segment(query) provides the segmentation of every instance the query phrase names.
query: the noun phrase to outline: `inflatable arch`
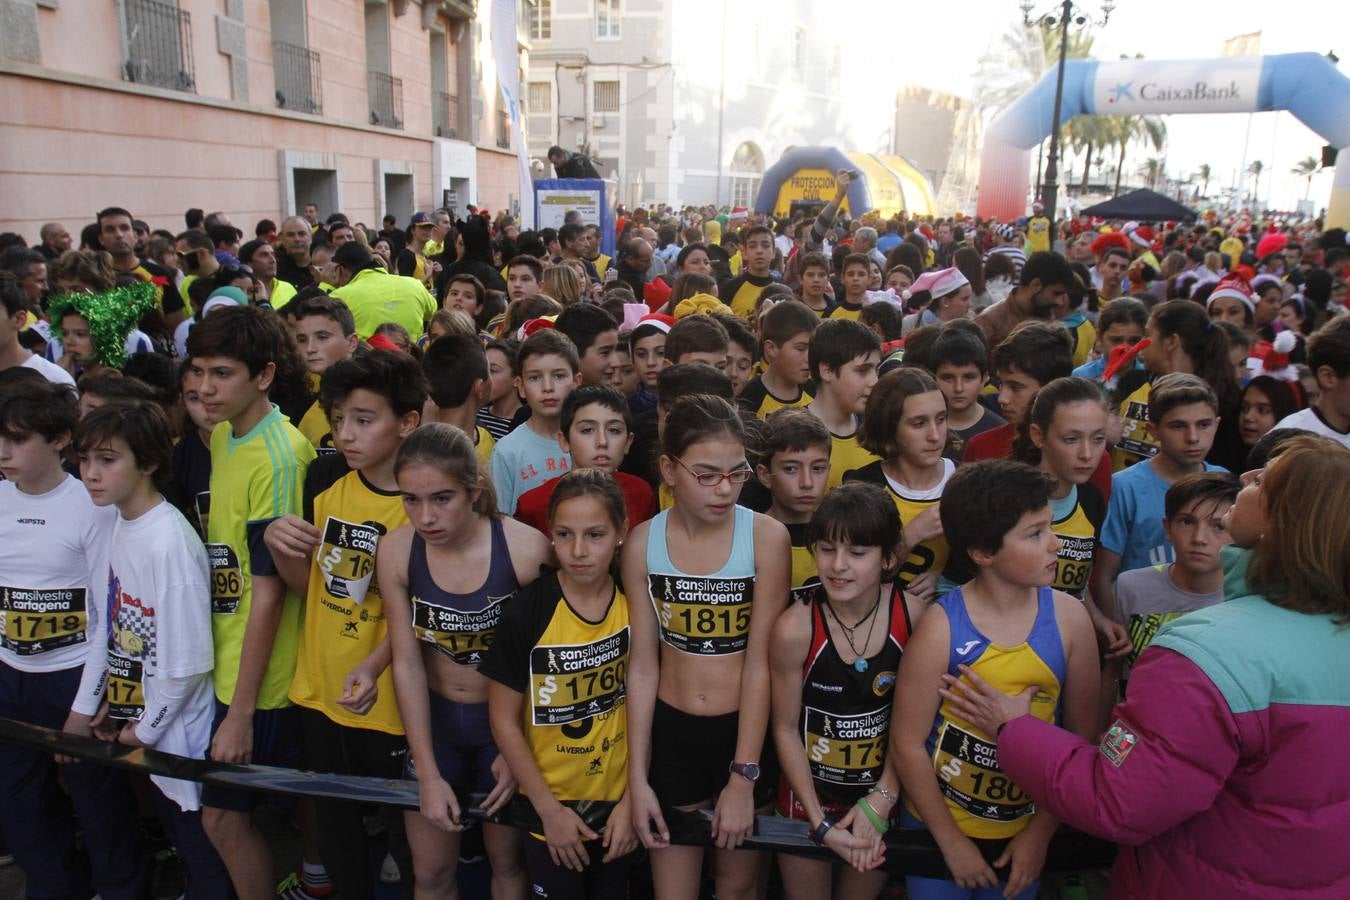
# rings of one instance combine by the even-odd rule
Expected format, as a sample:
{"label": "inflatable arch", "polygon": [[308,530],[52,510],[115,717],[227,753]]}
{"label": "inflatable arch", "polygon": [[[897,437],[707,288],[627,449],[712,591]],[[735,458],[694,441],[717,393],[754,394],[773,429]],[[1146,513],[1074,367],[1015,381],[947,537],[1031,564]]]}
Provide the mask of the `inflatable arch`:
{"label": "inflatable arch", "polygon": [[903,211],[912,215],[931,215],[935,207],[931,185],[925,175],[905,159],[894,155],[879,156],[827,147],[798,147],[787,151],[779,161],[764,172],[755,203],[755,211],[781,217],[790,216],[794,203],[825,203],[833,198],[835,171],[845,168],[860,172],[863,177],[851,184],[842,208],[854,216],[871,211],[887,218]]}
{"label": "inflatable arch", "polygon": [[[1066,61],[1060,121],[1064,122],[1079,114],[1116,115],[1225,113],[1287,110],[1339,151],[1350,146],[1350,82],[1327,57],[1312,52],[1277,55],[1188,60]],[[1031,150],[1052,132],[1056,71],[1052,68],[1025,94],[1000,114],[986,131],[981,161],[978,215],[1006,221],[1026,214]],[[1345,167],[1337,167],[1325,225],[1350,228],[1350,153]]]}

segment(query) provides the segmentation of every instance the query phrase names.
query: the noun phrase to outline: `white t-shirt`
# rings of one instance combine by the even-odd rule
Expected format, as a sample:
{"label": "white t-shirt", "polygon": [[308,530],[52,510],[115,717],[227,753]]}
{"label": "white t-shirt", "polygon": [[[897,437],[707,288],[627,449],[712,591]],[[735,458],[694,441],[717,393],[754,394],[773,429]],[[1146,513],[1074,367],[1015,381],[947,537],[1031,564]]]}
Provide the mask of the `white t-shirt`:
{"label": "white t-shirt", "polygon": [[106,585],[107,549],[117,511],[95,507],[81,482],[68,475],[58,487],[42,495],[25,494],[11,481],[0,482],[0,663],[23,672],[38,673],[60,671],[82,665],[101,639],[101,602]]}
{"label": "white t-shirt", "polygon": [[50,382],[58,384],[65,384],[75,388],[75,379],[71,374],[61,367],[36,354],[31,354],[22,366],[34,369],[44,376]]}
{"label": "white t-shirt", "polygon": [[1314,408],[1310,407],[1291,414],[1276,424],[1274,428],[1297,428],[1307,430],[1336,441],[1350,449],[1350,433],[1339,432],[1333,429],[1317,412]]}
{"label": "white t-shirt", "polygon": [[[118,516],[110,544],[105,608],[108,624],[101,667],[92,657],[86,667],[74,708],[86,714],[96,711],[106,686],[110,717],[139,720],[135,732],[143,743],[165,752],[203,760],[209,747],[214,701],[211,675],[214,659],[211,627],[209,565],[204,545],[180,512],[169,502],[163,501],[133,521]],[[162,792],[186,811],[200,808],[200,784],[152,775]],[[137,686],[143,696],[143,710],[136,694]]]}

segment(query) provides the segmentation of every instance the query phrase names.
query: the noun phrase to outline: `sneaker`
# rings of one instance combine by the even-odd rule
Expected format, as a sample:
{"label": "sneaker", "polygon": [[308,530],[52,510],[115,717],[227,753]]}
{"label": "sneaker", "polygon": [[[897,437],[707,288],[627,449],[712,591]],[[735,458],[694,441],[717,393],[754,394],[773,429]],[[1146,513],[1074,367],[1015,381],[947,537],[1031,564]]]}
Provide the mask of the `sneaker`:
{"label": "sneaker", "polygon": [[381,883],[390,885],[399,884],[401,881],[401,872],[396,861],[391,854],[386,854],[379,871],[379,879]]}
{"label": "sneaker", "polygon": [[284,900],[320,900],[320,898],[330,898],[335,896],[335,887],[331,883],[321,886],[313,886],[304,884],[298,872],[292,872],[277,885],[276,895]]}

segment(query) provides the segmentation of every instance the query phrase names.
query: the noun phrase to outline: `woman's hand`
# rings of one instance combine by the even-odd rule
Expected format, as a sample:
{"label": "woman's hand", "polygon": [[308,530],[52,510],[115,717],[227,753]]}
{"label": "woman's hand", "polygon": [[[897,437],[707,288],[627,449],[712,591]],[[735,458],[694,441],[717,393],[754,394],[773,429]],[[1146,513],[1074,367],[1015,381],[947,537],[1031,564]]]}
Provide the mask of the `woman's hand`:
{"label": "woman's hand", "polygon": [[711,825],[711,833],[717,847],[724,849],[736,849],[752,833],[754,825],[754,807],[753,784],[739,775],[732,775],[727,785],[718,796]]}
{"label": "woman's hand", "polygon": [[553,806],[540,814],[550,857],[555,864],[577,872],[584,872],[590,856],[583,841],[597,839],[598,835],[588,828],[574,810],[556,802]]}
{"label": "woman's hand", "polygon": [[978,848],[971,839],[962,835],[948,847],[941,847],[944,861],[958,887],[967,890],[997,887],[998,880],[992,868],[984,859]]}
{"label": "woman's hand", "polygon": [[1010,696],[991,686],[966,665],[962,664],[957,667],[964,677],[970,680],[968,684],[949,674],[942,675],[946,687],[939,690],[939,694],[952,705],[956,713],[995,741],[999,727],[1006,723],[1029,713],[1032,697],[1041,690],[1039,686],[1030,686],[1015,696]]}
{"label": "woman's hand", "polygon": [[483,812],[490,816],[494,815],[504,807],[516,793],[517,787],[517,782],[504,758],[499,754],[493,762],[490,768],[495,779],[495,785],[485,798],[483,802]]}
{"label": "woman's hand", "polygon": [[322,537],[320,530],[299,516],[288,514],[272,521],[264,531],[264,543],[273,554],[296,559],[308,559],[319,547]]}
{"label": "woman's hand", "polygon": [[627,793],[622,797],[606,820],[602,842],[607,851],[601,861],[605,863],[621,858],[634,851],[640,843],[633,823],[631,807]]}
{"label": "woman's hand", "polygon": [[419,810],[421,815],[443,830],[449,832],[458,832],[463,830],[460,807],[456,795],[448,783],[438,776],[424,778],[419,776]]}
{"label": "woman's hand", "polygon": [[1044,865],[1050,835],[1041,835],[1040,829],[1026,828],[1013,837],[1001,855],[993,864],[995,868],[1011,865],[1009,878],[1004,893],[1004,898],[1013,898],[1031,886],[1039,877]]}
{"label": "woman's hand", "polygon": [[[825,845],[836,852],[845,862],[860,872],[868,872],[884,863],[884,851],[881,833],[876,830],[863,811],[855,805],[836,824],[826,835]],[[848,838],[847,842],[831,839],[836,832]]]}
{"label": "woman's hand", "polygon": [[943,534],[943,530],[938,506],[934,505],[923,510],[905,528],[904,535],[907,545],[911,547],[937,537]]}
{"label": "woman's hand", "polygon": [[670,846],[669,828],[665,822],[659,802],[649,784],[645,781],[636,785],[631,784],[624,800],[631,800],[630,812],[634,827],[641,842],[647,849],[662,849]]}
{"label": "woman's hand", "polygon": [[378,679],[381,671],[373,671],[376,667],[370,663],[372,658],[368,657],[350,671],[344,679],[342,696],[336,699],[337,704],[357,715],[364,716],[371,710],[378,699]]}

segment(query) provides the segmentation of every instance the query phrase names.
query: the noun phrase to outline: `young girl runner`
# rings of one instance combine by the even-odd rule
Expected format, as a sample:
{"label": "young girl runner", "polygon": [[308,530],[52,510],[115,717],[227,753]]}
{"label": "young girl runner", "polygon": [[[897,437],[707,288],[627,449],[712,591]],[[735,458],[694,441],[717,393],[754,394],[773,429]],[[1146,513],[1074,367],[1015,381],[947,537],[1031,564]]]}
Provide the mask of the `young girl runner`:
{"label": "young girl runner", "polygon": [[[396,694],[419,787],[421,813],[406,813],[405,820],[416,873],[416,898],[455,896],[462,807],[454,789],[489,792],[483,807],[491,813],[504,806],[517,786],[491,738],[487,706],[488,682],[477,670],[484,652],[491,644],[503,607],[521,585],[534,581],[541,565],[552,558],[548,543],[537,530],[498,515],[490,483],[483,477],[472,440],[456,427],[436,423],[422,426],[404,441],[396,456],[395,471],[410,523],[384,538],[375,564],[388,622]],[[483,837],[491,864],[493,896],[524,898],[527,890],[518,832],[504,826],[486,825]]]}
{"label": "young girl runner", "polygon": [[948,550],[937,508],[944,489],[956,467],[952,461],[943,457],[948,438],[946,400],[932,376],[917,367],[902,367],[885,374],[869,394],[859,432],[859,444],[881,460],[845,474],[845,481],[862,481],[875,484],[888,491],[898,510],[906,538],[907,555],[899,571],[900,586],[920,599],[932,599],[938,576],[947,564]]}
{"label": "young girl runner", "polygon": [[548,522],[560,569],[532,583],[506,608],[481,672],[488,680],[492,731],[503,757],[543,823],[543,840],[526,839],[524,853],[535,896],[556,900],[624,900],[632,852],[638,844],[627,799],[627,726],[625,681],[630,639],[627,601],[613,579],[618,550],[628,529],[623,491],[610,473],[589,467],[563,475],[549,500]]}
{"label": "young girl runner", "polygon": [[831,848],[852,866],[836,874],[829,861],[782,853],[778,857],[786,898],[875,898],[884,886],[888,873],[873,870],[881,862],[880,841],[898,797],[900,781],[886,761],[892,695],[900,657],[921,607],[893,581],[900,564],[902,533],[892,502],[883,490],[867,483],[850,483],[827,494],[808,525],[808,541],[814,549],[821,582],[810,604],[792,604],[775,625],[771,646],[774,736],[783,775],[779,785],[778,814],[808,821],[812,843]]}
{"label": "young girl runner", "polygon": [[711,811],[718,898],[744,900],[756,896],[762,862],[757,855],[733,852],[752,831],[756,807],[766,804],[776,783],[765,741],[770,702],[768,647],[772,626],[788,602],[789,538],[782,524],[735,504],[743,484],[753,476],[745,455],[744,428],[731,402],[707,395],[691,395],[674,402],[663,426],[661,475],[672,490],[674,506],[635,528],[622,556],[623,589],[629,600],[632,641],[628,682],[630,730],[629,783],[633,816],[641,840],[650,850],[656,895],[664,900],[698,897],[703,847],[672,845],[662,806]]}
{"label": "young girl runner", "polygon": [[1106,396],[1097,384],[1083,377],[1058,378],[1038,390],[1029,414],[1025,432],[1014,444],[1014,459],[1034,465],[1056,482],[1051,493],[1052,529],[1060,541],[1059,558],[1053,588],[1082,599],[1090,577],[1097,536],[1106,513],[1106,501],[1090,480],[1105,450],[1108,412]]}

